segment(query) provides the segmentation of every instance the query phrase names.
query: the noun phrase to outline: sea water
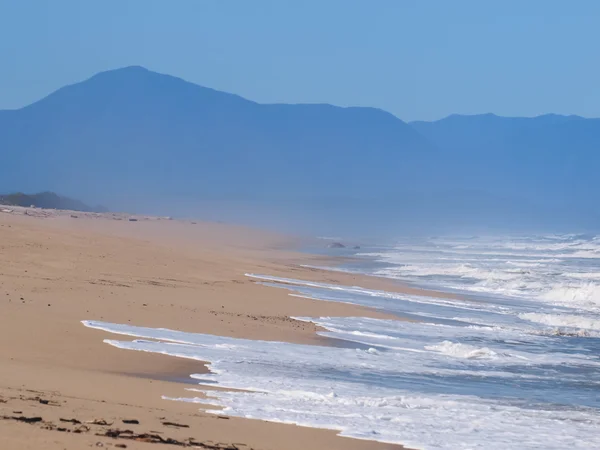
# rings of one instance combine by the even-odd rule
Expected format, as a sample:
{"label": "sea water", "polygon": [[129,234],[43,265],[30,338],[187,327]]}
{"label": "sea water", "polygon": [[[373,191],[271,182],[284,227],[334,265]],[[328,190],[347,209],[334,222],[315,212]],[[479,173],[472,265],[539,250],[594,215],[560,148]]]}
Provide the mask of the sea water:
{"label": "sea water", "polygon": [[[210,402],[224,408],[215,413],[339,430],[343,436],[397,443],[420,449],[531,449],[600,448],[600,240],[592,236],[550,236],[433,238],[364,250],[360,261],[342,269],[395,278],[419,285],[464,293],[462,299],[415,296],[369,289],[273,277],[266,274],[246,274],[258,282],[289,291],[290,295],[363,305],[386,311],[406,320],[384,320],[365,318],[297,318],[315,323],[327,330],[321,334],[348,342],[345,347],[304,346],[285,343],[246,340],[98,322],[84,322],[87,326],[137,338],[105,341],[119,348],[161,353],[211,362],[211,375],[194,375],[200,385],[176,400],[203,403],[200,392],[211,397]],[[212,391],[202,387],[211,383],[244,391]]]}

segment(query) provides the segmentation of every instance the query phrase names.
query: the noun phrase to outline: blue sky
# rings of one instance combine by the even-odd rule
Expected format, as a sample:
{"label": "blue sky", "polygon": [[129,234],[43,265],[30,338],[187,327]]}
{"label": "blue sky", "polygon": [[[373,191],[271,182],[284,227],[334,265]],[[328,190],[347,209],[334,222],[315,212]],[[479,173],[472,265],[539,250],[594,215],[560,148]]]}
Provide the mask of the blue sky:
{"label": "blue sky", "polygon": [[188,0],[55,0],[0,0],[0,109],[18,108],[30,103],[64,85],[79,81],[100,71],[130,65],[142,65],[150,69],[175,75],[199,84],[235,93],[260,102],[314,102],[380,107],[405,120],[432,120],[454,113],[470,114],[491,112],[502,115],[532,116],[550,112],[600,118],[600,57],[600,1],[590,0],[437,0],[295,0],[264,1]]}

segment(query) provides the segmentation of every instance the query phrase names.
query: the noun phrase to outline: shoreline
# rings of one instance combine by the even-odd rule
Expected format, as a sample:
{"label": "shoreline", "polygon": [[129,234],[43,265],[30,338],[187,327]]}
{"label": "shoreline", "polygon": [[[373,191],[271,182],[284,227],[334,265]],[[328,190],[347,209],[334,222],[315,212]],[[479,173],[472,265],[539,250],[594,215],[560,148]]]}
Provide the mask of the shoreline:
{"label": "shoreline", "polygon": [[[317,335],[319,328],[311,323],[294,320],[289,316],[358,316],[378,318],[397,318],[379,311],[357,306],[288,296],[286,291],[261,286],[243,275],[250,272],[321,282],[424,295],[430,292],[371,277],[302,267],[297,264],[324,259],[283,249],[290,238],[232,225],[197,223],[152,218],[131,222],[100,215],[71,217],[62,213],[40,217],[0,213],[1,235],[0,280],[4,296],[0,318],[0,362],[3,366],[0,392],[0,416],[21,409],[24,414],[39,413],[46,422],[47,408],[9,397],[26,397],[27,390],[38,390],[62,403],[62,408],[74,415],[122,417],[132,407],[146,424],[156,420],[151,411],[159,410],[199,424],[215,420],[214,416],[199,410],[199,406],[163,401],[161,395],[182,396],[183,380],[191,374],[208,370],[201,362],[119,350],[103,343],[108,333],[83,327],[80,320],[95,320],[251,339],[271,340],[313,345],[331,345],[330,339]],[[335,431],[243,419],[219,419],[218,429],[195,426],[199,439],[214,441],[228,436],[255,448],[299,449],[298,442],[312,441],[312,448],[372,450],[402,448],[397,445],[339,437]],[[14,449],[29,448],[28,437],[35,425],[0,420],[0,430]],[[51,450],[65,447],[76,436],[42,430],[41,439],[59,443],[46,446]],[[232,423],[244,432],[232,432]],[[69,404],[74,402],[80,405],[71,411]],[[167,430],[174,436],[183,430]],[[79,438],[96,439],[86,434]],[[141,415],[140,408],[150,408]]]}

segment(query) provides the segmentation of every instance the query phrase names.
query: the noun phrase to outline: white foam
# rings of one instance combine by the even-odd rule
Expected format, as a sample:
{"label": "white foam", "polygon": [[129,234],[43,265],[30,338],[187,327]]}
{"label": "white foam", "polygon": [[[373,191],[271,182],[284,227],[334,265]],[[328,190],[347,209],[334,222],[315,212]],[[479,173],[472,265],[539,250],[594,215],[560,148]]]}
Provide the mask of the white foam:
{"label": "white foam", "polygon": [[563,274],[563,276],[571,278],[587,280],[600,280],[600,272],[578,272],[576,273],[568,272]]}
{"label": "white foam", "polygon": [[560,327],[577,328],[591,330],[600,330],[600,318],[596,317],[588,317],[579,315],[563,314],[530,313],[529,313],[524,313],[519,315],[522,319],[541,324],[553,327]]}
{"label": "white foam", "polygon": [[[494,279],[505,280],[513,280],[523,273],[520,270],[512,271],[488,270],[476,267],[471,264],[449,264],[441,265],[432,263],[417,265],[404,265],[393,269],[398,274],[424,277],[433,275],[440,276],[449,276],[467,278],[472,278],[482,280]],[[377,272],[379,274],[386,274],[385,269]]]}
{"label": "white foam", "polygon": [[[493,450],[511,448],[531,449],[600,448],[600,418],[597,412],[588,409],[542,408],[535,409],[523,408],[509,401],[487,400],[469,395],[450,395],[412,392],[396,379],[419,380],[414,374],[430,373],[437,377],[447,374],[459,374],[462,368],[477,367],[481,359],[460,356],[464,362],[457,368],[445,368],[438,363],[448,355],[440,354],[441,349],[459,348],[442,342],[433,349],[422,348],[420,352],[366,350],[297,345],[276,342],[254,341],[160,329],[86,321],[85,326],[123,335],[140,337],[146,340],[123,341],[107,340],[108,344],[125,349],[160,353],[210,362],[212,374],[199,376],[203,380],[244,391],[210,391],[210,404],[225,408],[212,411],[216,413],[338,430],[344,436],[404,444],[410,447],[428,449],[463,449],[484,448]],[[440,327],[398,322],[403,328],[395,330],[392,321],[380,321],[355,318],[323,318],[322,323],[333,322],[342,333],[350,333],[366,327],[371,335],[354,336],[371,341],[381,340],[379,334],[402,342],[402,334],[413,333],[446,335],[457,331],[455,327]],[[176,400],[206,403],[205,399],[183,397]],[[472,376],[499,373],[465,370]],[[486,333],[480,330],[470,330],[471,334]],[[490,346],[487,353],[497,352]],[[534,337],[541,342],[546,338]]]}
{"label": "white foam", "polygon": [[600,285],[590,282],[579,283],[577,284],[571,282],[567,283],[559,283],[554,285],[546,292],[540,295],[540,298],[564,305],[576,306],[589,309],[590,308],[594,309],[600,306]]}
{"label": "white foam", "polygon": [[578,235],[557,236],[481,237],[467,239],[445,238],[436,238],[415,243],[408,241],[386,251],[380,251],[371,255],[389,266],[376,271],[375,275],[435,286],[479,293],[522,298],[591,311],[600,311],[600,238]]}
{"label": "white foam", "polygon": [[[401,359],[405,370],[417,373],[427,373],[429,367],[435,367],[434,371],[449,374],[466,373],[467,367],[462,368],[459,372],[445,369],[436,364],[440,360],[437,354],[475,360],[477,355],[483,357],[487,354],[490,374],[493,370],[495,376],[506,378],[515,377],[511,372],[495,372],[496,368],[526,361],[531,365],[557,365],[566,364],[594,366],[600,368],[598,360],[587,355],[559,352],[555,349],[551,352],[543,351],[546,346],[550,347],[553,343],[541,337],[537,330],[500,327],[477,326],[461,327],[365,318],[349,318],[327,317],[315,318],[293,317],[298,320],[312,322],[329,331],[320,333],[323,336],[355,342],[369,346],[382,347],[394,350],[422,353],[415,360],[402,354]],[[458,342],[467,340],[485,343],[485,345],[475,345]],[[511,344],[515,342],[519,344],[515,350]],[[472,358],[467,357],[472,353]]]}
{"label": "white foam", "polygon": [[487,347],[475,347],[475,346],[452,342],[445,340],[439,344],[427,346],[424,349],[435,351],[454,357],[469,359],[493,359],[499,356],[495,351],[491,350]]}

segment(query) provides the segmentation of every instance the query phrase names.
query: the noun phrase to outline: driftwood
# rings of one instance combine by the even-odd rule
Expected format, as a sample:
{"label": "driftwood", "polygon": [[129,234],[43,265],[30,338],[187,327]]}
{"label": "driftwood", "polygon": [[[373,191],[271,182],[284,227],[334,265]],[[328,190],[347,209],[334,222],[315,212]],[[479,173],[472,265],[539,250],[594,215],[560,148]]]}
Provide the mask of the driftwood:
{"label": "driftwood", "polygon": [[13,420],[26,423],[37,423],[43,421],[42,417],[36,416],[32,417],[18,416],[2,416],[3,421],[4,420]]}
{"label": "driftwood", "polygon": [[138,424],[140,423],[139,420],[135,419],[124,419],[121,421],[125,424]]}
{"label": "driftwood", "polygon": [[175,427],[182,428],[189,428],[189,425],[176,423],[172,422],[164,421],[166,422],[162,422],[162,425]]}
{"label": "driftwood", "polygon": [[68,419],[60,418],[59,420],[62,422],[76,424],[81,424],[81,421],[80,421],[76,419]]}

